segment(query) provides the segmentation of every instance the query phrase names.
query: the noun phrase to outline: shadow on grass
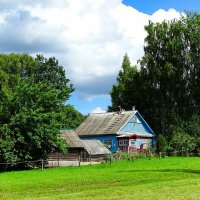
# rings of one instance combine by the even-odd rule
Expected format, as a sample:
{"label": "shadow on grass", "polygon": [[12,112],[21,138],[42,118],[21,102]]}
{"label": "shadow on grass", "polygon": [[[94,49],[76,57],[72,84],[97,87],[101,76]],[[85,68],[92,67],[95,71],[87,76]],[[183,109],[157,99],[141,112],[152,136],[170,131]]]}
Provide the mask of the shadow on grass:
{"label": "shadow on grass", "polygon": [[165,172],[180,173],[187,173],[196,174],[200,174],[200,170],[184,169],[165,169],[161,170],[123,170],[117,171],[115,172],[124,173],[122,172],[127,173],[132,173],[137,172],[135,173],[140,172],[138,173],[143,172]]}

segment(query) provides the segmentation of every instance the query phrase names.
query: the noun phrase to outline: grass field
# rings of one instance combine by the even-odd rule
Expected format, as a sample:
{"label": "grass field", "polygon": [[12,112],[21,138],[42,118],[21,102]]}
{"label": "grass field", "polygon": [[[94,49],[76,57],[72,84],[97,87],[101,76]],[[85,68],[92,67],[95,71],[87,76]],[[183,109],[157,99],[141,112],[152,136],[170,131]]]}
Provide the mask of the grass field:
{"label": "grass field", "polygon": [[134,199],[138,200],[143,199],[166,200],[171,199],[179,199],[183,200],[188,199],[200,199],[200,158],[177,158],[174,157],[170,158],[159,159],[155,158],[150,160],[146,159],[139,159],[132,162],[130,161],[120,161],[109,164],[108,163],[104,164],[76,167],[70,167],[51,169],[26,171],[14,172],[8,172],[0,173],[0,199],[124,199]]}

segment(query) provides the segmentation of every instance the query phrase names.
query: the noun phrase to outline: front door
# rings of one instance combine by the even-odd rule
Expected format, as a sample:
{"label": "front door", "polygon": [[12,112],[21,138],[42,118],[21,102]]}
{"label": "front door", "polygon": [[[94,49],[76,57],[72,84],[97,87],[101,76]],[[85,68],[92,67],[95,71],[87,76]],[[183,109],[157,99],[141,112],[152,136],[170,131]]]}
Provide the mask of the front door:
{"label": "front door", "polygon": [[128,152],[128,148],[129,140],[128,138],[118,138],[118,151],[123,152]]}

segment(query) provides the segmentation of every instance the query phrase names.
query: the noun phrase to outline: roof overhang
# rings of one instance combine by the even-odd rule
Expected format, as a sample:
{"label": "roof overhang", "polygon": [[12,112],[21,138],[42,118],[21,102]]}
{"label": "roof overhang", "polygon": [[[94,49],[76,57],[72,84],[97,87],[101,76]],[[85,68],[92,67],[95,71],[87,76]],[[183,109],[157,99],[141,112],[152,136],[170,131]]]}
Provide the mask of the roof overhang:
{"label": "roof overhang", "polygon": [[139,134],[133,133],[135,134],[125,134],[117,136],[117,138],[125,138],[134,139],[147,138],[148,139],[149,138],[153,138],[156,136],[152,135]]}

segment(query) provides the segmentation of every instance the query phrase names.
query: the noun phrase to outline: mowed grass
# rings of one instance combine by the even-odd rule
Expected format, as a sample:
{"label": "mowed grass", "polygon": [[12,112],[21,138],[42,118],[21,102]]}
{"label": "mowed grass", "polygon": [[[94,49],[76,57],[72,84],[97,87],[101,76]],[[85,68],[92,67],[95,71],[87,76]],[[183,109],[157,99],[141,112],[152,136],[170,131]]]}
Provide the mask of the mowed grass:
{"label": "mowed grass", "polygon": [[134,199],[138,200],[143,199],[166,200],[171,199],[179,199],[183,200],[188,199],[200,199],[200,158],[182,158],[173,157],[161,159],[155,158],[150,160],[146,159],[138,159],[132,162],[130,161],[117,161],[110,164],[108,163],[104,164],[76,167],[69,167],[59,168],[40,170],[9,172],[0,173],[0,199],[82,199]]}

